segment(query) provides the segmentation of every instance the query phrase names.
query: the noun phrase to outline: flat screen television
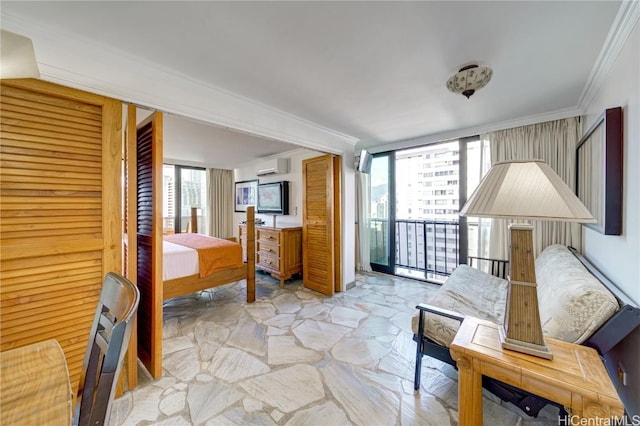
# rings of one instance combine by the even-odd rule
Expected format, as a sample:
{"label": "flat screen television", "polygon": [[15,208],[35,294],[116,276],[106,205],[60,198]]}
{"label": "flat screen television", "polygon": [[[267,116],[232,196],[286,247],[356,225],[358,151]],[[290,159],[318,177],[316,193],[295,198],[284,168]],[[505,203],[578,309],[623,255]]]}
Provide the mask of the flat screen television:
{"label": "flat screen television", "polygon": [[263,183],[258,185],[257,192],[257,212],[266,214],[285,215],[289,214],[289,181],[279,181],[281,182]]}

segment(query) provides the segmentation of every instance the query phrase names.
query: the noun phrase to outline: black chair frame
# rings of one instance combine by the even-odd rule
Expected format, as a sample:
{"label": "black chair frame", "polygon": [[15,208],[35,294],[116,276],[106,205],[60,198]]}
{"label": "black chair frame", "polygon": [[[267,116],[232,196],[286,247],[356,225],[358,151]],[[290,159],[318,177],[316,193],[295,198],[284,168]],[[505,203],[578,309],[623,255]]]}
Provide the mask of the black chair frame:
{"label": "black chair frame", "polygon": [[83,363],[83,369],[80,379],[78,391],[78,399],[73,421],[73,425],[99,425],[108,424],[111,407],[118,381],[118,377],[124,356],[128,346],[140,297],[140,293],[136,286],[123,276],[109,272],[104,279],[100,297],[92,325],[87,349]]}

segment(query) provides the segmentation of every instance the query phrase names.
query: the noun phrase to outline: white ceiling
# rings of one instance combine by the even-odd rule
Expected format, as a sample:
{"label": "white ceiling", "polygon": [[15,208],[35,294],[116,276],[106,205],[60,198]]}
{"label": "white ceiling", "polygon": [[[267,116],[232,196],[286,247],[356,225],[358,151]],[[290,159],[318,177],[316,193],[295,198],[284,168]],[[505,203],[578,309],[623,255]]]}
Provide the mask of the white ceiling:
{"label": "white ceiling", "polygon": [[266,139],[204,123],[199,122],[170,114],[165,114],[163,121],[163,157],[167,163],[198,166],[205,166],[226,169],[231,169],[240,167],[255,160],[295,150],[298,146],[283,142]]}
{"label": "white ceiling", "polygon": [[[259,134],[278,134],[276,130],[286,129],[271,118],[273,114],[340,137],[376,151],[408,139],[456,134],[460,136],[500,123],[509,123],[534,118],[579,114],[601,53],[622,2],[618,1],[551,1],[299,2],[2,2],[2,18],[16,32],[29,33],[29,23],[100,48],[170,72],[207,90],[213,87],[233,96],[239,103],[250,101],[264,116],[251,115],[252,122],[260,122],[263,127],[228,125]],[[244,150],[247,156],[265,141],[219,128],[206,136],[187,161],[203,160],[214,152],[217,158]],[[462,66],[473,62],[494,68],[493,80],[469,99],[447,92],[445,81]],[[228,111],[219,108],[205,118],[207,107],[181,109],[215,124],[240,123],[241,112],[229,103]],[[55,45],[33,30],[36,55],[48,64],[43,79],[65,66],[43,48],[55,50]],[[183,147],[195,142],[183,138],[177,148],[165,134],[165,155],[177,159],[188,151]],[[116,62],[111,74],[117,74],[122,86],[137,78],[152,79],[153,75],[123,75]],[[177,110],[187,103],[188,94],[172,98]],[[206,149],[222,138],[227,149]],[[275,154],[278,145],[271,141],[263,153]],[[82,76],[64,78],[89,81],[89,66]],[[296,137],[272,137],[297,143]],[[275,130],[263,133],[254,129],[267,127]],[[193,135],[207,133],[201,125]],[[60,57],[74,52],[70,46]],[[226,163],[233,167],[236,158]]]}

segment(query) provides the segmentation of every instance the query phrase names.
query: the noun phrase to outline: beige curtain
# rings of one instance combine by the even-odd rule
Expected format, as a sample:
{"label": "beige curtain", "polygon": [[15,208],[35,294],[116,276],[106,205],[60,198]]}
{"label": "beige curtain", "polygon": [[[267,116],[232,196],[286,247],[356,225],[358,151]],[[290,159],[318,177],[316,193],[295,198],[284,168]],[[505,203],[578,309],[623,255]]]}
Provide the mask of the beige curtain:
{"label": "beige curtain", "polygon": [[233,170],[209,169],[207,175],[208,195],[208,210],[209,214],[208,229],[208,234],[214,237],[225,238],[233,236],[233,212],[234,206],[233,183]]}
{"label": "beige curtain", "polygon": [[356,231],[356,270],[365,271],[371,271],[370,260],[370,228],[369,224],[370,216],[370,191],[369,174],[358,172],[355,173],[356,181],[356,216],[357,220]]}
{"label": "beige curtain", "polygon": [[[491,163],[515,159],[521,160],[532,159],[541,159],[548,163],[553,170],[559,175],[570,188],[575,188],[575,151],[580,132],[578,117],[570,118],[493,132],[487,135],[490,142]],[[534,250],[536,256],[547,246],[555,243],[572,246],[580,250],[581,242],[581,226],[573,223],[540,221],[532,221],[534,228]],[[508,259],[508,236],[507,227],[508,221],[495,219],[491,227],[490,254],[492,258]]]}

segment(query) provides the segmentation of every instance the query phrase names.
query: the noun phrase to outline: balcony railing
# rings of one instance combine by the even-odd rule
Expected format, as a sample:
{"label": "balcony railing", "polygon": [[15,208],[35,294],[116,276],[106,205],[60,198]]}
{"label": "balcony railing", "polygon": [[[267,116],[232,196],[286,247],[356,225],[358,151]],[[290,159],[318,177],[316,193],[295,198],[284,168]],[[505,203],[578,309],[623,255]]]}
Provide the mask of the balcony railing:
{"label": "balcony railing", "polygon": [[388,231],[388,221],[384,219],[370,219],[370,261],[377,264],[386,265],[388,264],[388,248],[389,244],[388,239],[389,234]]}
{"label": "balcony railing", "polygon": [[[395,263],[396,273],[399,269],[408,271],[411,276],[421,274],[426,279],[449,276],[459,263],[459,223],[454,221],[400,219],[395,221]],[[371,255],[371,263],[387,264],[389,249],[388,234],[388,221],[384,219],[370,219]]]}

